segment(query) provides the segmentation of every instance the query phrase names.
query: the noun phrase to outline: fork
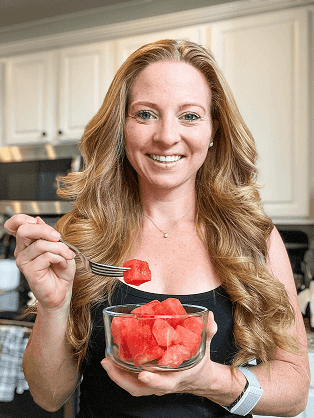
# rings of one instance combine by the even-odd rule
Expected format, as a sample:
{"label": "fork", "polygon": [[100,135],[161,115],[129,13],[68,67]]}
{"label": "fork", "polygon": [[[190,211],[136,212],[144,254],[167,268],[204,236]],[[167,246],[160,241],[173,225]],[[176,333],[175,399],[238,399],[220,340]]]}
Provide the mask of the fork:
{"label": "fork", "polygon": [[89,272],[91,272],[94,274],[106,276],[111,277],[123,277],[123,272],[130,270],[130,267],[125,267],[111,266],[99,263],[94,262],[90,260],[83,254],[73,245],[61,239],[58,241],[63,243],[73,250],[79,256],[84,268]]}

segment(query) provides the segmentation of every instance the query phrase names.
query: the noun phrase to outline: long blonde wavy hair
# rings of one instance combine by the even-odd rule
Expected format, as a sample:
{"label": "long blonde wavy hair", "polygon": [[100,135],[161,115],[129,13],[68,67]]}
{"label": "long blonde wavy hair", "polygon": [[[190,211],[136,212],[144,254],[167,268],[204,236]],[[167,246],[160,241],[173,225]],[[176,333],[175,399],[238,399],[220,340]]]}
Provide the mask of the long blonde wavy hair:
{"label": "long blonde wavy hair", "polygon": [[[207,79],[212,94],[211,111],[212,122],[218,127],[206,159],[197,175],[196,184],[197,226],[216,270],[234,306],[234,337],[239,350],[233,361],[233,367],[254,358],[264,363],[271,360],[277,347],[296,352],[296,341],[286,332],[294,320],[294,314],[284,286],[271,276],[266,267],[267,251],[267,241],[274,225],[263,211],[256,181],[257,171],[255,165],[257,155],[254,141],[239,112],[231,92],[211,53],[201,46],[188,41],[162,40],[143,46],[132,54],[119,69],[97,114],[88,124],[80,143],[80,149],[84,162],[84,170],[68,174],[59,193],[64,198],[75,201],[73,210],[61,218],[56,226],[66,240],[74,244],[91,259],[108,264],[118,265],[126,260],[132,244],[133,231],[140,231],[143,213],[136,173],[126,157],[124,147],[124,130],[129,98],[135,81],[141,71],[150,64],[162,60],[183,61],[199,69]],[[73,354],[80,364],[86,355],[92,327],[91,311],[105,299],[109,299],[118,280],[88,274],[78,265],[73,287],[72,304],[68,324],[68,339],[73,348]]]}

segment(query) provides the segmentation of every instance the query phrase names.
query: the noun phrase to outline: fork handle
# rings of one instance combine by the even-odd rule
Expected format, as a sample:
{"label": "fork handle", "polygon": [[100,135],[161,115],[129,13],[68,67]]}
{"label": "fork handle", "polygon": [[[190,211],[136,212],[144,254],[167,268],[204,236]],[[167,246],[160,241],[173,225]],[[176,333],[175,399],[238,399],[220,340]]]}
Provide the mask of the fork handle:
{"label": "fork handle", "polygon": [[63,243],[73,250],[79,257],[82,263],[82,264],[87,271],[90,271],[90,266],[89,261],[86,256],[79,251],[74,245],[67,242],[60,238],[59,241]]}
{"label": "fork handle", "polygon": [[72,249],[79,255],[82,253],[73,245],[67,242],[60,238],[59,241],[60,242],[64,243],[66,245]]}

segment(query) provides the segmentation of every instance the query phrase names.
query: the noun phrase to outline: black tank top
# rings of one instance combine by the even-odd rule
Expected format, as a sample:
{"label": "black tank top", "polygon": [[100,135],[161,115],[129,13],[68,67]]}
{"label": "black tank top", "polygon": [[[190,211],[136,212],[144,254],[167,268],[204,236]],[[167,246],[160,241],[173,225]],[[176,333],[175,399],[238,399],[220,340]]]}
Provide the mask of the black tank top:
{"label": "black tank top", "polygon": [[[148,396],[134,397],[111,380],[99,362],[105,357],[105,337],[102,311],[107,304],[102,304],[92,311],[93,329],[89,345],[87,357],[82,364],[83,378],[80,389],[80,411],[76,418],[197,418],[238,417],[238,415],[231,414],[219,405],[205,398],[186,393],[182,394],[169,394],[161,396]],[[147,303],[155,299],[162,301],[169,297],[178,298],[182,304],[191,304],[204,306],[214,313],[215,320],[218,326],[218,330],[211,343],[211,360],[223,364],[230,364],[237,350],[233,335],[233,308],[228,294],[220,287],[204,293],[185,295],[170,295],[145,292],[131,287],[121,282],[114,291],[111,300],[111,305]]]}

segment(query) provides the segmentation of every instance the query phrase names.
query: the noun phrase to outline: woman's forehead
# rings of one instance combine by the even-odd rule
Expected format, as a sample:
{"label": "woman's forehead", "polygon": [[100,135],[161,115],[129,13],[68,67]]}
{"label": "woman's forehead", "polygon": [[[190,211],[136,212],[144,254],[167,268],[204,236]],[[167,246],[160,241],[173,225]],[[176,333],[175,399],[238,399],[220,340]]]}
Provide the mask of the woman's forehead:
{"label": "woman's forehead", "polygon": [[210,88],[206,78],[201,71],[190,64],[180,61],[160,61],[150,64],[139,74],[134,83],[131,91],[130,98],[130,102],[139,101],[160,100],[172,98],[174,94],[178,100],[196,102],[200,102],[204,105],[210,102]]}

